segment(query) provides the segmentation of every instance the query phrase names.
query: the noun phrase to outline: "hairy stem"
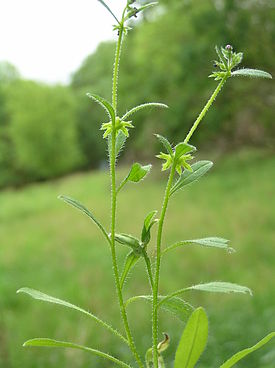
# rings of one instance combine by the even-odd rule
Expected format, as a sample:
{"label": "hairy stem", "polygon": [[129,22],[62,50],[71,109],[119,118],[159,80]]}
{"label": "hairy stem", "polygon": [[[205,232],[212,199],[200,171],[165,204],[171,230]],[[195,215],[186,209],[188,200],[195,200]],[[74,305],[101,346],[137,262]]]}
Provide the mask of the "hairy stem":
{"label": "hairy stem", "polygon": [[112,104],[116,114],[117,111],[117,90],[118,86],[119,66],[121,52],[121,48],[123,39],[123,32],[124,31],[120,30],[116,48],[115,59],[113,73],[113,77],[112,96]]}
{"label": "hairy stem", "polygon": [[201,112],[191,128],[184,141],[184,143],[188,143],[190,140],[195,131],[202,120],[213,103],[227,80],[229,77],[227,74],[220,82],[210,98]]}
{"label": "hairy stem", "polygon": [[[143,368],[143,364],[140,358],[135,345],[130,329],[129,325],[121,288],[117,260],[115,241],[116,215],[117,200],[116,179],[116,156],[115,152],[116,140],[115,121],[113,121],[112,138],[112,146],[110,160],[111,193],[111,249],[113,268],[115,278],[115,282],[116,288],[119,304],[121,314],[124,326],[126,335],[129,343],[130,348],[140,368]],[[120,28],[119,35],[116,50],[114,66],[113,80],[112,97],[113,107],[116,113],[117,109],[117,89],[118,83],[119,65],[121,50],[123,34],[123,27]],[[123,24],[124,20],[124,12],[123,14],[121,24]]]}
{"label": "hairy stem", "polygon": [[171,189],[175,172],[175,164],[173,164],[170,173],[165,192],[161,214],[158,227],[157,241],[156,260],[155,278],[153,286],[153,291],[152,314],[152,328],[153,350],[153,356],[154,368],[158,368],[158,352],[157,348],[158,342],[158,304],[159,282],[160,277],[161,255],[161,247],[163,227],[165,217],[168,205],[170,191]]}

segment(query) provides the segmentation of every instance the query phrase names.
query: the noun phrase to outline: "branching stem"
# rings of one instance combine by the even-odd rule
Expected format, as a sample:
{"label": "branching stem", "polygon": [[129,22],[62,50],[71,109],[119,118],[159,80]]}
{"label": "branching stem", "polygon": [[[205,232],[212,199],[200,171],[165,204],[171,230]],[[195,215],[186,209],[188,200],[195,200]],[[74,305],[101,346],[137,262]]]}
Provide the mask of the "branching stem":
{"label": "branching stem", "polygon": [[153,356],[154,368],[158,368],[158,352],[157,348],[158,342],[158,305],[159,283],[160,276],[161,256],[161,247],[163,227],[165,217],[168,205],[169,200],[169,196],[173,181],[175,172],[175,164],[173,164],[170,173],[165,192],[161,214],[159,221],[158,227],[157,240],[156,259],[155,278],[153,288],[152,314],[152,328],[153,350]]}
{"label": "branching stem", "polygon": [[186,137],[184,141],[184,143],[188,143],[190,140],[195,131],[202,120],[213,103],[227,80],[229,77],[229,75],[225,75],[223,79],[220,82],[203,109],[194,123],[192,127]]}
{"label": "branching stem", "polygon": [[[123,298],[122,291],[120,284],[119,272],[118,268],[115,241],[116,217],[117,198],[116,179],[116,153],[115,155],[116,140],[115,121],[113,121],[112,137],[111,135],[112,140],[110,162],[111,191],[111,249],[113,268],[115,278],[115,282],[116,288],[119,304],[121,314],[126,334],[129,344],[131,350],[139,367],[142,368],[144,367],[138,353],[131,333]],[[113,79],[112,98],[113,108],[117,114],[117,92],[118,82],[119,66],[122,42],[123,38],[123,29],[125,9],[122,16],[122,17],[118,40],[116,50],[114,66]]]}

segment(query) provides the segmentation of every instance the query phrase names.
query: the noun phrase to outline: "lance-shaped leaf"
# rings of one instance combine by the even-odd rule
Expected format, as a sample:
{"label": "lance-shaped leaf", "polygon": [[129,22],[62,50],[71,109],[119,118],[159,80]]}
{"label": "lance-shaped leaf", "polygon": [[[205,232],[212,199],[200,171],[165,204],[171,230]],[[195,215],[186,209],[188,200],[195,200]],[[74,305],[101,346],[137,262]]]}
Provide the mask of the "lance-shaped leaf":
{"label": "lance-shaped leaf", "polygon": [[95,94],[87,93],[87,96],[102,106],[107,113],[109,117],[112,122],[115,122],[115,112],[111,104],[105,99]]}
{"label": "lance-shaped leaf", "polygon": [[108,360],[122,367],[127,368],[131,368],[131,366],[106,353],[84,346],[68,342],[60,341],[55,340],[47,338],[37,338],[26,341],[23,345],[25,347],[44,347],[67,348],[78,349],[92,354]]}
{"label": "lance-shaped leaf", "polygon": [[184,330],[178,347],[176,353],[175,359],[174,368],[193,368],[199,359],[206,346],[208,335],[208,319],[206,313],[203,308],[197,308],[192,314],[188,321]]}
{"label": "lance-shaped leaf", "polygon": [[[125,144],[127,138],[123,133],[120,129],[116,137],[115,152],[115,157],[117,157],[122,150]],[[110,135],[108,135],[108,151],[109,157],[111,157],[112,145],[112,136]]]}
{"label": "lance-shaped leaf", "polygon": [[151,236],[151,229],[154,224],[158,222],[158,219],[154,219],[155,215],[156,215],[157,211],[151,211],[146,217],[144,221],[144,223],[141,235],[141,240],[144,246],[145,246],[150,242]]}
{"label": "lance-shaped leaf", "polygon": [[231,247],[228,246],[229,240],[223,238],[215,237],[209,237],[207,238],[198,239],[190,240],[186,240],[178,242],[164,249],[164,250],[162,254],[168,253],[167,252],[182,246],[191,245],[199,245],[204,247],[217,248],[223,249],[230,253],[234,252],[235,250]]}
{"label": "lance-shaped leaf", "polygon": [[264,71],[255,69],[247,69],[243,68],[245,69],[240,69],[236,70],[231,73],[231,76],[235,76],[257,78],[265,78],[272,79],[272,75]]}
{"label": "lance-shaped leaf", "polygon": [[158,4],[157,2],[152,2],[138,8],[131,8],[127,14],[125,18],[125,20],[126,20],[134,16],[136,17],[137,14],[141,12]]}
{"label": "lance-shaped leaf", "polygon": [[188,185],[189,185],[198,180],[210,170],[213,165],[214,164],[210,161],[199,161],[192,165],[191,164],[192,172],[185,170],[176,182],[171,189],[170,194],[170,196],[174,194],[177,191]]}
{"label": "lance-shaped leaf", "polygon": [[230,368],[233,366],[248,355],[252,353],[260,348],[270,341],[274,336],[275,338],[275,332],[272,332],[265,337],[256,344],[253,346],[249,348],[247,348],[235,354],[228,360],[223,364],[219,367],[222,368]]}
{"label": "lance-shaped leaf", "polygon": [[247,287],[232,283],[226,282],[212,282],[208,283],[205,283],[191,286],[186,288],[180,289],[170,294],[165,297],[159,302],[159,306],[163,305],[162,304],[167,302],[167,300],[185,293],[186,292],[194,290],[201,291],[219,293],[237,293],[250,294],[252,297],[252,291],[248,288]]}
{"label": "lance-shaped leaf", "polygon": [[202,284],[194,285],[188,288],[187,290],[196,290],[209,292],[222,293],[237,293],[250,294],[252,297],[252,291],[247,287],[232,283],[226,282],[209,282],[211,283],[206,283]]}
{"label": "lance-shaped leaf", "polygon": [[79,210],[87,216],[96,224],[103,234],[110,245],[110,240],[108,236],[107,232],[103,226],[95,217],[92,213],[92,212],[88,210],[85,206],[78,201],[72,198],[63,195],[59,195],[61,196],[58,196],[58,199],[62,200],[68,204]]}
{"label": "lance-shaped leaf", "polygon": [[120,278],[120,285],[121,289],[123,288],[125,281],[130,271],[135,265],[139,260],[141,257],[142,256],[138,255],[133,251],[131,251],[126,257],[123,268]]}
{"label": "lance-shaped leaf", "polygon": [[117,22],[117,23],[121,23],[119,21],[108,5],[102,0],[98,0],[108,11],[113,17]]}
{"label": "lance-shaped leaf", "polygon": [[[176,317],[183,322],[185,322],[189,317],[195,308],[187,302],[182,299],[178,297],[174,297],[168,298],[165,296],[158,296],[158,307],[162,308],[165,311],[170,313],[175,317]],[[135,296],[131,298],[126,301],[125,306],[127,306],[133,302],[140,300],[144,300],[147,302],[152,303],[153,298],[152,295],[141,295],[139,296]]]}
{"label": "lance-shaped leaf", "polygon": [[92,319],[96,322],[100,324],[128,344],[127,340],[119,333],[116,330],[93,314],[73,304],[63,300],[59,299],[36,290],[24,287],[18,290],[17,293],[23,293],[28,295],[37,300],[43,301],[44,302],[56,304],[68,308],[75,310],[81,313],[86,315]]}
{"label": "lance-shaped leaf", "polygon": [[125,120],[129,118],[129,117],[135,113],[147,108],[154,108],[152,107],[161,108],[168,108],[168,106],[164,104],[160,103],[146,103],[137,106],[133,108],[124,115],[121,119],[121,120]]}
{"label": "lance-shaped leaf", "polygon": [[164,137],[158,134],[155,134],[156,137],[160,142],[166,150],[170,155],[173,155],[173,150],[171,145],[169,141]]}

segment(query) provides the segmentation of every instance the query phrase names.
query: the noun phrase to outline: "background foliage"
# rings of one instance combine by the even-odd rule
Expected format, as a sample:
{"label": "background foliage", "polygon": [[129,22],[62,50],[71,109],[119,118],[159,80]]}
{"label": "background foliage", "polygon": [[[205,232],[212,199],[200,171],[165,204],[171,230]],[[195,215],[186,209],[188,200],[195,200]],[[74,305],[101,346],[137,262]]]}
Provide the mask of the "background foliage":
{"label": "background foliage", "polygon": [[[152,133],[158,131],[174,141],[185,134],[214,87],[215,82],[206,78],[214,68],[211,61],[215,58],[214,46],[231,43],[236,50],[243,50],[245,55],[244,65],[254,66],[274,74],[274,59],[275,17],[272,2],[265,0],[238,1],[234,0],[211,0],[199,1],[161,0],[159,10],[153,10],[130,32],[121,66],[121,83],[119,91],[123,105],[119,106],[121,113],[126,109],[145,101],[162,101],[172,107],[166,112],[153,111],[148,115],[141,113],[136,117],[138,129],[132,135],[131,150],[128,157],[145,158],[154,154],[154,142]],[[0,166],[1,172],[0,187],[58,176],[78,169],[99,167],[104,164],[106,149],[102,143],[101,134],[98,130],[104,118],[102,111],[85,96],[85,92],[95,92],[109,99],[114,43],[106,42],[99,45],[96,51],[85,59],[80,68],[73,75],[69,87],[53,87],[22,81],[14,68],[6,64],[0,64]],[[194,143],[200,147],[222,151],[235,149],[244,144],[272,146],[274,142],[273,106],[275,99],[273,85],[267,81],[237,80],[226,88],[207,117]],[[33,143],[32,147],[28,147],[30,137]],[[35,110],[30,112],[33,100]]]}

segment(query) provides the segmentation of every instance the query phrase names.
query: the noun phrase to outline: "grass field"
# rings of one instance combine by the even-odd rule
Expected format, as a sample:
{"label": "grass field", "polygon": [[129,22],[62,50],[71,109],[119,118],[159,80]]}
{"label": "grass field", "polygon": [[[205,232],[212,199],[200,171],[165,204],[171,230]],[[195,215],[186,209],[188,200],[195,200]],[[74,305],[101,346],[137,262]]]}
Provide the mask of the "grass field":
{"label": "grass field", "polygon": [[[97,228],[83,215],[55,198],[60,194],[70,195],[85,204],[107,225],[109,220],[108,176],[103,171],[89,174],[80,174],[50,183],[38,184],[16,191],[11,190],[0,193],[0,368],[7,368],[91,368],[106,368],[112,365],[81,352],[68,350],[24,349],[20,346],[25,340],[35,337],[49,337],[62,340],[70,340],[130,359],[128,351],[118,341],[87,318],[64,308],[39,302],[23,295],[16,295],[16,290],[23,286],[31,287],[82,306],[110,322],[117,328],[121,328],[114,290],[109,250]],[[177,240],[214,236],[221,236],[232,240],[231,245],[238,251],[231,255],[219,250],[190,247],[173,251],[163,261],[161,287],[162,294],[196,283],[211,281],[224,281],[237,282],[253,289],[254,297],[238,295],[211,295],[204,293],[190,293],[187,300],[196,306],[203,305],[207,309],[210,322],[210,335],[207,352],[198,364],[198,368],[214,368],[238,349],[252,345],[270,331],[275,329],[275,249],[274,245],[275,205],[274,187],[275,177],[275,158],[269,153],[261,151],[246,151],[219,160],[210,173],[198,183],[182,192],[172,200],[169,209],[169,219],[165,224],[165,243],[170,244]],[[155,169],[150,178],[137,186],[131,184],[120,194],[118,214],[120,222],[119,231],[139,235],[145,213],[160,207],[159,200],[163,193],[165,182]],[[129,307],[129,314],[136,338],[142,354],[150,345],[150,305],[139,302]],[[275,344],[272,342],[237,367],[262,368],[275,368]],[[168,361],[172,362],[177,340],[184,326],[177,320],[161,312],[161,331],[169,332],[172,343],[166,355]],[[134,271],[126,286],[126,295],[150,293],[141,262]],[[121,263],[127,250],[122,247],[118,250]]]}

